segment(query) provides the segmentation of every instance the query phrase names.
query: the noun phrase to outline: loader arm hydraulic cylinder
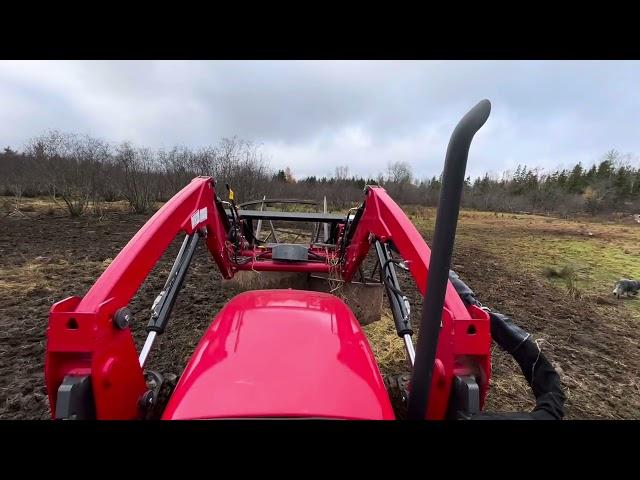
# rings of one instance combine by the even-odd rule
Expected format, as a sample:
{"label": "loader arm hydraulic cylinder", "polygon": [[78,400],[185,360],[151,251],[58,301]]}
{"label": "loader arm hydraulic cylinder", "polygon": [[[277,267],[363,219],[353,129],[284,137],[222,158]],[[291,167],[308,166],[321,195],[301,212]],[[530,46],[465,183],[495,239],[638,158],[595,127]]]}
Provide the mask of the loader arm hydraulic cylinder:
{"label": "loader arm hydraulic cylinder", "polygon": [[407,355],[412,368],[415,361],[415,352],[412,338],[413,332],[410,321],[410,307],[406,296],[403,295],[400,289],[395,270],[394,262],[389,253],[387,245],[376,240],[375,244],[375,248],[380,266],[380,274],[387,293],[397,333],[404,341]]}
{"label": "loader arm hydraulic cylinder", "polygon": [[149,334],[141,352],[139,358],[140,365],[144,366],[153,343],[157,335],[161,335],[166,328],[170,315],[196,249],[200,235],[198,230],[191,235],[187,235],[184,240],[179,253],[175,261],[166,283],[163,289],[154,302],[152,309],[152,313],[146,330]]}

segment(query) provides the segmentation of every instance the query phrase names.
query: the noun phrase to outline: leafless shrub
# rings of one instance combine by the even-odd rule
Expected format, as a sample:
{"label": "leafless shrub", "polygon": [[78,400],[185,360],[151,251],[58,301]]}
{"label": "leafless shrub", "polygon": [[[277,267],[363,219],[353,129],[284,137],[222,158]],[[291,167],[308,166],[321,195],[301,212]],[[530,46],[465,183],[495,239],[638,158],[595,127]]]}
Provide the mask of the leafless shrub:
{"label": "leafless shrub", "polygon": [[122,178],[122,193],[129,203],[132,210],[137,213],[146,213],[150,210],[154,198],[153,191],[153,175],[155,163],[152,151],[146,148],[134,148],[130,143],[126,142],[119,145],[116,150],[115,159],[117,165],[119,165],[123,173]]}
{"label": "leafless shrub", "polygon": [[61,199],[66,210],[70,216],[79,216],[84,212],[91,200],[95,200],[98,189],[97,185],[102,181],[102,164],[109,156],[109,145],[102,141],[88,136],[59,132],[54,130],[28,141],[26,152],[35,162],[37,172],[47,186],[50,193],[55,202],[59,204]]}
{"label": "leafless shrub", "polygon": [[548,278],[560,278],[564,280],[567,293],[574,299],[578,299],[582,297],[582,293],[577,284],[578,277],[576,269],[570,265],[566,265],[560,268],[551,266],[547,266],[543,268],[543,274]]}

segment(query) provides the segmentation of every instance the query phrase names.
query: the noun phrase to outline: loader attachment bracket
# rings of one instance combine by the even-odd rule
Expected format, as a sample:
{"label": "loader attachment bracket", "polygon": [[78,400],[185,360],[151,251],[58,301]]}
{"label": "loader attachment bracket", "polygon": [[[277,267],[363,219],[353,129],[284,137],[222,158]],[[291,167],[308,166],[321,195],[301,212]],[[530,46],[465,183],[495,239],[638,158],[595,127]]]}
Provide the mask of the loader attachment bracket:
{"label": "loader attachment bracket", "polygon": [[451,398],[451,406],[448,418],[458,420],[465,419],[469,419],[474,415],[480,413],[480,390],[475,378],[470,375],[465,376],[455,376],[453,382]]}
{"label": "loader attachment bracket", "polygon": [[77,375],[67,375],[58,389],[56,405],[55,419],[62,420],[90,420],[95,419],[95,407],[91,383],[91,379],[89,375],[75,376]]}

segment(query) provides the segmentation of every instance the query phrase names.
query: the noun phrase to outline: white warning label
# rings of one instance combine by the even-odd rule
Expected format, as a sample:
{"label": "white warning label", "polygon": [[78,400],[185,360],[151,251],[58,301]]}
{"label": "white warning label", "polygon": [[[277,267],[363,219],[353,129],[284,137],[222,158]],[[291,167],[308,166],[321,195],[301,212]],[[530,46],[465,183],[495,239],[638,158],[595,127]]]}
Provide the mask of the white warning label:
{"label": "white warning label", "polygon": [[206,207],[199,210],[199,222],[203,222],[207,220],[207,209]]}
{"label": "white warning label", "polygon": [[191,228],[194,229],[201,223],[207,220],[207,209],[206,207],[196,211],[191,217]]}

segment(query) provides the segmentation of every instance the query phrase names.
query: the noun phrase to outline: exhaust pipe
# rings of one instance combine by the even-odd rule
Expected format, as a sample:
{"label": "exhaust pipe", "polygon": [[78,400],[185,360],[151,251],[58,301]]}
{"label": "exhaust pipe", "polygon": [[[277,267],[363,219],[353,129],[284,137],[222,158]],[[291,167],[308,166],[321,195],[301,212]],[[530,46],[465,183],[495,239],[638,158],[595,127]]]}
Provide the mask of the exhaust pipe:
{"label": "exhaust pipe", "polygon": [[424,419],[427,408],[437,347],[453,249],[469,150],[473,137],[489,118],[491,103],[485,99],[472,108],[458,123],[451,136],[447,149],[437,212],[426,290],[416,348],[416,356],[412,374],[408,411],[408,419]]}

